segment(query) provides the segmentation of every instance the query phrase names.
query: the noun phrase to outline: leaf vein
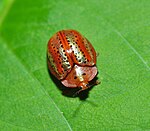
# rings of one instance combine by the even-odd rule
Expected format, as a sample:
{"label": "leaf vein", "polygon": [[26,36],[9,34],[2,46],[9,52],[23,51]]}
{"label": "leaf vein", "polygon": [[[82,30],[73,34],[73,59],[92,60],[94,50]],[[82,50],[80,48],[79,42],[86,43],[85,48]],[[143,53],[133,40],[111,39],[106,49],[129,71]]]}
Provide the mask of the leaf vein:
{"label": "leaf vein", "polygon": [[150,68],[146,61],[144,59],[137,51],[128,41],[119,31],[115,30],[115,31],[118,35],[119,36],[121,37],[131,50],[136,54],[146,67],[150,72]]}

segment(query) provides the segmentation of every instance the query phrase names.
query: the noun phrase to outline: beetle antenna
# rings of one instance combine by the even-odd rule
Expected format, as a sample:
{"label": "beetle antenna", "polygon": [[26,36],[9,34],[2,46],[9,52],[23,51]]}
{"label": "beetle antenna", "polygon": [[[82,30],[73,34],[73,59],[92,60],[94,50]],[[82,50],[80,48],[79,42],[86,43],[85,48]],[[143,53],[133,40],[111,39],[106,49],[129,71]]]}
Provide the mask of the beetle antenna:
{"label": "beetle antenna", "polygon": [[78,88],[81,88],[81,89],[74,93],[73,96],[74,97],[78,95],[83,89],[81,87]]}
{"label": "beetle antenna", "polygon": [[96,81],[92,83],[88,86],[89,88],[95,85],[97,85],[101,83],[100,81],[96,80]]}
{"label": "beetle antenna", "polygon": [[[97,85],[101,83],[100,81],[96,80],[96,81],[90,84],[85,85],[89,88],[95,85]],[[82,87],[78,87],[81,88],[81,89],[76,92],[73,96],[73,97],[77,96],[80,92],[84,90]]]}

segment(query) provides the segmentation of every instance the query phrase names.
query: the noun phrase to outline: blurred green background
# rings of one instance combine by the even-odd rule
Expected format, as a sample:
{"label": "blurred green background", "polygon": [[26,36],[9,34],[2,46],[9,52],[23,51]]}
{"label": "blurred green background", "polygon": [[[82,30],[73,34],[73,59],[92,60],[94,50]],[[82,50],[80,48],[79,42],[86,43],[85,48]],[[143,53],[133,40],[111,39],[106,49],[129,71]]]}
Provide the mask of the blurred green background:
{"label": "blurred green background", "polygon": [[[13,130],[59,130],[88,131],[95,130],[99,131],[112,130],[116,131],[119,130],[150,130],[150,0],[73,0],[38,0],[34,1],[30,0],[1,0],[0,3],[0,130],[4,131]],[[55,84],[48,74],[46,63],[46,57],[47,43],[50,37],[56,32],[63,29],[73,29],[77,30],[87,37],[100,55],[97,59],[97,66],[99,71],[98,78],[101,82],[101,84],[91,89],[86,100],[82,101],[78,97],[74,98],[64,96],[61,91],[57,88]]]}

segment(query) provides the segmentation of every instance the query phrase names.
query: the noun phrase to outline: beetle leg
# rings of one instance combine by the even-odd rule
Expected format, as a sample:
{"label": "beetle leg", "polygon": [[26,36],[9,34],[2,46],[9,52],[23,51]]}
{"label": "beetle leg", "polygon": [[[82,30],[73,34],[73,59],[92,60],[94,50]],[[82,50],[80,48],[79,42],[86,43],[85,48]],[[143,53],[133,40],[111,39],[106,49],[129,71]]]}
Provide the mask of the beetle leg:
{"label": "beetle leg", "polygon": [[99,57],[100,53],[99,55],[99,52],[96,52],[96,57]]}
{"label": "beetle leg", "polygon": [[101,81],[96,80],[95,85],[97,85],[101,83]]}

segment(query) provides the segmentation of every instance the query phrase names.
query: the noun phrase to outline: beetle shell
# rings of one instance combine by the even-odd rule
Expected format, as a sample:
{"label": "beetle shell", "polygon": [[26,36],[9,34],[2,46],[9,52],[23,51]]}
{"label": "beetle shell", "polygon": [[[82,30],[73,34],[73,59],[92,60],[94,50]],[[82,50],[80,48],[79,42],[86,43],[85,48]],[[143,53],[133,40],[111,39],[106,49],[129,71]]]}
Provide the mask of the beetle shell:
{"label": "beetle shell", "polygon": [[66,86],[67,87],[73,88],[78,87],[82,87],[83,82],[84,83],[88,84],[88,82],[92,80],[97,74],[96,61],[96,53],[93,47],[89,41],[83,36],[78,32],[74,30],[62,30],[53,35],[50,39],[48,43],[48,49],[47,53],[48,57],[48,66],[50,71],[57,79],[61,80],[62,84]]}

